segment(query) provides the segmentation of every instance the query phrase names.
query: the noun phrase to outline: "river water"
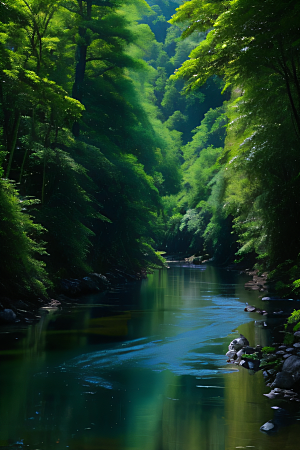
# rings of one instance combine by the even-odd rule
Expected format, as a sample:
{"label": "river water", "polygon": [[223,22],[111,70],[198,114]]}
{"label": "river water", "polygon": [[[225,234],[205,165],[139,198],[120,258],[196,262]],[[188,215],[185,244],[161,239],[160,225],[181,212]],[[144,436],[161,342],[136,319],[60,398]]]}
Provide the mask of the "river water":
{"label": "river water", "polygon": [[[37,324],[25,329],[2,330],[0,349],[1,362],[0,381],[0,448],[27,448],[34,450],[62,449],[81,450],[228,450],[240,448],[263,450],[295,450],[298,446],[299,429],[295,407],[285,402],[266,399],[262,394],[270,391],[265,385],[261,371],[253,374],[245,369],[227,364],[225,355],[230,341],[241,333],[247,337],[251,345],[272,343],[269,330],[260,323],[262,315],[244,313],[245,302],[259,304],[258,293],[244,291],[245,276],[208,266],[186,266],[173,264],[169,269],[159,270],[143,281],[106,294],[90,296],[90,304],[75,305],[68,311],[51,311]],[[288,408],[296,420],[273,435],[262,434],[260,426],[274,417],[273,405]]]}

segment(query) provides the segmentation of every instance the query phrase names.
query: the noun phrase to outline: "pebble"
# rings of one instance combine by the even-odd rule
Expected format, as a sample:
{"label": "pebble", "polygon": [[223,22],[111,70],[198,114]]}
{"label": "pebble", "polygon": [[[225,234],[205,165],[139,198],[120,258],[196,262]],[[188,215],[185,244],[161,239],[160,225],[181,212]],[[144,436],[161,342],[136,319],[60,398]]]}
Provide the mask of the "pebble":
{"label": "pebble", "polygon": [[292,347],[288,348],[286,350],[287,353],[291,353],[294,352],[295,349]]}
{"label": "pebble", "polygon": [[296,392],[295,392],[291,390],[285,390],[285,394],[286,394],[290,396],[297,395]]}
{"label": "pebble", "polygon": [[290,357],[291,356],[293,355],[289,354],[287,354],[287,353],[283,355],[283,358],[286,359]]}
{"label": "pebble", "polygon": [[286,353],[282,350],[280,350],[276,352],[276,355],[283,355]]}
{"label": "pebble", "polygon": [[267,422],[259,428],[263,431],[266,431],[267,432],[275,429],[275,424],[270,421],[268,422]]}
{"label": "pebble", "polygon": [[295,347],[296,348],[300,348],[300,343],[296,343],[292,345]]}

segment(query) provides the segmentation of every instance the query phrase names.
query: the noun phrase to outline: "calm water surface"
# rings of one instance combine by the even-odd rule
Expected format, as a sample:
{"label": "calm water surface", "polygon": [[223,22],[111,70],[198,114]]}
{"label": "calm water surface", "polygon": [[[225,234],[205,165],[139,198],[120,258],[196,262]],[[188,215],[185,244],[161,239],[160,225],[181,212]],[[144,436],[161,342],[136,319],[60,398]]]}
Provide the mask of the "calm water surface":
{"label": "calm water surface", "polygon": [[[244,276],[211,267],[188,267],[172,265],[170,269],[158,271],[142,282],[127,286],[124,293],[117,291],[90,297],[91,305],[79,305],[64,312],[53,312],[43,317],[40,323],[25,330],[2,331],[0,349],[1,362],[0,381],[0,447],[6,448],[97,450],[226,450],[240,448],[263,450],[294,450],[298,447],[299,423],[295,405],[267,400],[262,394],[268,392],[261,373],[252,374],[247,370],[227,364],[225,355],[229,342],[241,332],[249,339],[251,345],[271,343],[268,330],[256,323],[262,316],[243,312],[245,301],[259,306],[256,293],[244,291],[243,285],[246,280]],[[269,436],[260,432],[260,426],[274,417],[273,405],[289,409],[296,419],[294,424],[280,429],[276,435]]]}

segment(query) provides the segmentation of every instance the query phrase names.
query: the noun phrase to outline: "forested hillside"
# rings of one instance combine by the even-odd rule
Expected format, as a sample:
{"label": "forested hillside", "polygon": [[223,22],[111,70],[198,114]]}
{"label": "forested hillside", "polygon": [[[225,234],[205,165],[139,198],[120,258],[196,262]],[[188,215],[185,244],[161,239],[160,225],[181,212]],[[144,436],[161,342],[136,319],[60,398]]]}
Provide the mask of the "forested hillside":
{"label": "forested hillside", "polygon": [[191,0],[181,5],[171,22],[183,27],[182,37],[188,38],[196,33],[206,33],[206,38],[191,53],[189,58],[171,79],[185,79],[187,92],[193,92],[214,76],[220,76],[225,84],[224,91],[230,93],[230,101],[224,104],[223,109],[227,122],[225,144],[218,154],[215,148],[215,167],[210,163],[205,166],[203,149],[195,162],[200,165],[197,173],[188,168],[186,174],[195,172],[196,176],[183,194],[191,209],[185,226],[181,219],[181,228],[199,222],[193,229],[202,236],[208,252],[217,256],[224,242],[224,236],[231,222],[236,237],[238,258],[251,254],[256,256],[257,266],[272,271],[271,276],[277,282],[276,287],[282,294],[291,291],[299,295],[299,252],[300,248],[299,233],[299,175],[300,167],[299,150],[300,122],[299,118],[300,98],[299,80],[300,70],[299,50],[300,32],[298,21],[300,5],[297,1],[278,2],[271,0],[260,2],[255,0],[223,1],[209,1]]}
{"label": "forested hillside", "polygon": [[284,2],[247,0],[229,1],[190,0],[185,2],[166,0],[8,0],[0,3],[0,270],[1,293],[11,296],[42,295],[59,284],[61,278],[83,276],[89,272],[103,273],[117,265],[132,273],[164,264],[158,250],[185,256],[194,254],[212,258],[220,265],[247,256],[264,270],[273,270],[273,276],[282,292],[298,289],[300,240],[298,235],[300,206],[298,199],[300,162],[299,153],[300,119],[299,54],[300,32],[297,20],[300,6],[295,0]]}
{"label": "forested hillside", "polygon": [[3,293],[45,293],[48,286],[63,277],[83,275],[92,270],[103,273],[110,265],[120,264],[136,272],[148,266],[162,264],[161,259],[152,248],[154,231],[161,206],[160,192],[168,194],[178,190],[180,182],[177,139],[156,117],[155,111],[151,114],[146,110],[152,107],[142,92],[149,76],[149,68],[142,58],[155,40],[148,26],[137,21],[153,12],[144,0],[128,2],[118,0],[76,1],[15,0],[0,3],[1,33],[0,101],[1,151],[1,283]]}

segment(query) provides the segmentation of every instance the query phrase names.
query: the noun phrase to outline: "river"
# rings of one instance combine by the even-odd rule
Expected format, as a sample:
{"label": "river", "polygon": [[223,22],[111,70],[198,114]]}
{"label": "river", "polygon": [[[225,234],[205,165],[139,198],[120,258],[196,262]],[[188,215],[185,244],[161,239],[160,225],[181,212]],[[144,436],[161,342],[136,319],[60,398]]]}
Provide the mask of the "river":
{"label": "river", "polygon": [[260,323],[262,316],[244,312],[245,302],[258,304],[258,294],[244,290],[246,276],[209,266],[188,266],[172,264],[169,269],[159,270],[140,283],[127,284],[123,289],[88,297],[89,304],[76,305],[67,311],[53,311],[43,315],[39,323],[26,328],[2,329],[0,348],[1,363],[0,380],[0,447],[10,449],[50,450],[54,449],[89,450],[228,450],[240,448],[262,450],[294,450],[298,448],[299,424],[296,412],[295,423],[281,428],[274,436],[260,432],[260,426],[274,417],[273,405],[292,409],[288,402],[270,400],[262,395],[270,390],[265,385],[261,371],[253,374],[245,369],[227,364],[225,355],[230,341],[241,333],[247,337],[251,345],[272,343],[269,330]]}

